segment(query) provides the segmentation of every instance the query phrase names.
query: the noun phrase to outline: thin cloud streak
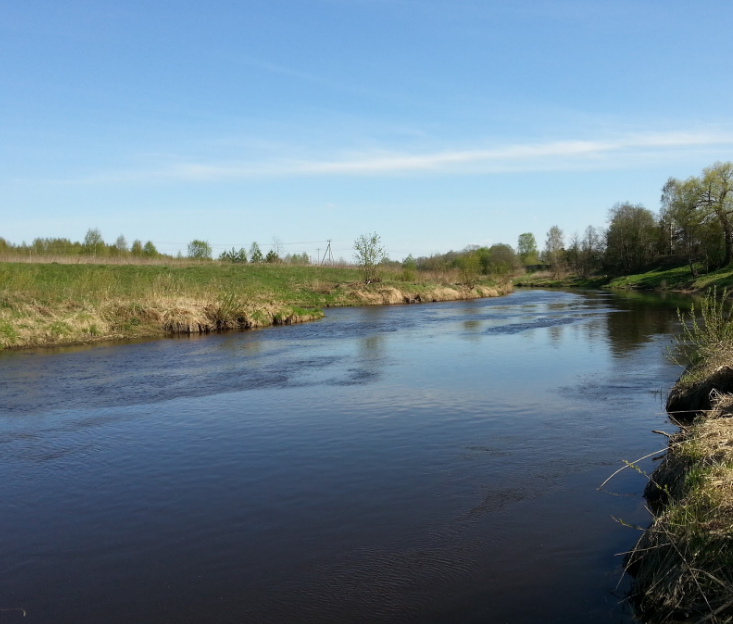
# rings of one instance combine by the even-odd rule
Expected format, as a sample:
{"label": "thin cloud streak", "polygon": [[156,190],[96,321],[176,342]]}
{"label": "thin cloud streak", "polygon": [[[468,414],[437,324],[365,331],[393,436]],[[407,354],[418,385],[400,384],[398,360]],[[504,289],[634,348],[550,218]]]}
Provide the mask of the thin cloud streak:
{"label": "thin cloud streak", "polygon": [[141,171],[115,172],[73,180],[55,180],[56,183],[81,184],[182,181],[191,182],[205,182],[272,177],[317,176],[374,176],[418,174],[422,173],[459,174],[546,171],[572,171],[633,166],[676,154],[684,150],[705,148],[710,149],[733,145],[733,133],[697,133],[643,134],[630,135],[614,140],[573,140],[510,145],[489,149],[448,150],[417,154],[396,153],[388,151],[326,159],[272,161],[268,163],[230,162],[208,164],[191,162]]}

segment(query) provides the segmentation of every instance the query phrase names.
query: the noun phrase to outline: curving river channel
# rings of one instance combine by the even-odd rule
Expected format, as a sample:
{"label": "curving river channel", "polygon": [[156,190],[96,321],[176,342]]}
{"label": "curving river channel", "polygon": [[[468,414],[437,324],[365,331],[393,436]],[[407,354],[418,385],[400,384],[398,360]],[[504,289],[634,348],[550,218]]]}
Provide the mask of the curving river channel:
{"label": "curving river channel", "polygon": [[601,492],[596,489],[622,463],[666,446],[653,429],[672,429],[663,413],[663,400],[681,370],[664,357],[680,301],[636,294],[523,290],[504,298],[411,306],[333,309],[318,323],[189,339],[175,339],[0,355],[0,623],[360,623],[630,623],[635,621],[623,598],[627,585],[618,553],[631,549],[639,533],[612,520],[647,525],[642,476],[626,469]]}

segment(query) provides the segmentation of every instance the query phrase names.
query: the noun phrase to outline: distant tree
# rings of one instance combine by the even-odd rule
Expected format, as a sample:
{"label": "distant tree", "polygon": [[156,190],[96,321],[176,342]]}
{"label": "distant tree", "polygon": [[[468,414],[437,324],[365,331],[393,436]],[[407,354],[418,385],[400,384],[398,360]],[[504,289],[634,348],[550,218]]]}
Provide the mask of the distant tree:
{"label": "distant tree", "polygon": [[557,225],[553,225],[550,229],[547,234],[544,252],[544,259],[548,264],[554,276],[558,277],[565,271],[564,237],[564,233]]}
{"label": "distant tree", "polygon": [[249,255],[251,263],[260,263],[264,261],[264,257],[257,242],[256,241],[251,244]]}
{"label": "distant tree", "polygon": [[212,249],[210,244],[206,241],[195,239],[188,244],[188,257],[193,259],[206,260],[210,260],[212,257]]}
{"label": "distant tree", "polygon": [[684,181],[669,178],[662,189],[660,217],[659,221],[664,241],[662,247],[665,253],[674,254],[686,260],[693,276],[697,275],[695,264],[703,254],[704,245],[702,239],[706,223],[717,222],[708,211],[701,209],[702,188],[697,178],[692,177]]}
{"label": "distant tree", "polygon": [[87,232],[84,239],[83,245],[85,253],[96,256],[101,254],[104,247],[104,241],[101,233],[98,228],[90,228]]}
{"label": "distant tree", "polygon": [[274,249],[272,249],[267,252],[265,259],[265,262],[271,264],[276,263],[280,263],[281,261],[280,257]]}
{"label": "distant tree", "polygon": [[219,261],[235,263],[240,264],[247,263],[247,254],[245,249],[241,248],[237,252],[234,247],[229,251],[225,251],[221,253],[219,257]]}
{"label": "distant tree", "polygon": [[585,277],[594,273],[600,269],[603,260],[603,256],[605,249],[604,242],[604,238],[601,232],[592,226],[588,226],[585,231],[580,241],[580,245],[578,265],[578,272]]}
{"label": "distant tree", "polygon": [[146,257],[150,258],[154,258],[158,257],[159,253],[154,245],[151,241],[147,241],[143,247],[142,253]]}
{"label": "distant tree", "polygon": [[119,235],[114,244],[114,248],[117,255],[124,255],[129,252],[128,245],[126,239],[123,235]]}
{"label": "distant tree", "polygon": [[380,263],[384,261],[386,257],[386,253],[381,244],[381,237],[376,233],[362,234],[354,241],[354,259],[361,271],[365,283],[380,281],[379,268]]}
{"label": "distant tree", "polygon": [[131,248],[131,254],[136,257],[143,256],[143,246],[142,242],[138,239],[133,241]]}
{"label": "distant tree", "polygon": [[507,244],[498,243],[491,246],[488,250],[488,263],[485,270],[485,273],[500,276],[504,276],[516,270],[518,265],[518,259],[516,254],[511,246]]}
{"label": "distant tree", "polygon": [[716,162],[711,166],[704,169],[700,181],[701,192],[700,203],[702,208],[717,217],[724,236],[724,252],[723,265],[727,266],[733,258],[733,162]]}
{"label": "distant tree", "polygon": [[524,233],[519,235],[517,249],[517,253],[522,264],[526,266],[529,265],[536,265],[539,261],[539,254],[536,241],[534,235],[531,233]]}
{"label": "distant tree", "polygon": [[416,277],[417,263],[414,257],[410,253],[403,261],[401,264],[402,270],[402,276],[403,281],[414,281]]}
{"label": "distant tree", "polygon": [[473,288],[476,284],[479,275],[481,271],[481,262],[479,253],[476,251],[472,251],[462,255],[458,258],[457,262],[460,278],[462,283],[469,288]]}
{"label": "distant tree", "polygon": [[605,258],[608,268],[615,273],[629,274],[643,268],[655,258],[657,237],[657,224],[653,213],[639,204],[632,204],[628,202],[621,202],[614,205],[609,211],[609,226],[606,237],[606,251]]}

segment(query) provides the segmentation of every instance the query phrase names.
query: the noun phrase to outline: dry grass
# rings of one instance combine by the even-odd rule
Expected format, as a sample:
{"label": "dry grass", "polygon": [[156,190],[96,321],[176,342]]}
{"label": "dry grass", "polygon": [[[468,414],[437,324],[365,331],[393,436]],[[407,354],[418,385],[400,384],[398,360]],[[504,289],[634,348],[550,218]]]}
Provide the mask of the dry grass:
{"label": "dry grass", "polygon": [[656,514],[653,524],[643,535],[627,559],[627,567],[635,579],[632,596],[646,620],[653,623],[671,621],[722,623],[733,621],[733,396],[719,393],[714,396],[712,410],[671,438],[668,452],[662,463],[652,476],[645,493]]}
{"label": "dry grass", "polygon": [[233,328],[245,328],[305,321],[322,316],[322,308],[329,306],[408,303],[476,298],[504,294],[511,291],[510,283],[497,286],[486,284],[470,289],[457,285],[446,286],[432,282],[407,283],[386,271],[383,282],[366,286],[357,282],[358,272],[352,268],[281,265],[224,265],[212,262],[197,264],[188,262],[180,266],[168,264],[102,265],[0,263],[0,349],[68,344],[126,337],[154,336],[166,333],[203,333]]}

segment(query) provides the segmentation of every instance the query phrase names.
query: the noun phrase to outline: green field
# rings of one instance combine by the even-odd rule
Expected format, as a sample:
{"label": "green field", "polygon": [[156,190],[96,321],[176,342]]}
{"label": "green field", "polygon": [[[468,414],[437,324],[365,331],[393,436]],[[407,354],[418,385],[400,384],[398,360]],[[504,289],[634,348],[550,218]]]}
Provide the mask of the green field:
{"label": "green field", "polygon": [[194,333],[233,328],[245,328],[305,321],[321,317],[323,307],[469,298],[499,294],[507,289],[484,279],[472,290],[456,284],[457,275],[453,273],[415,277],[398,271],[383,271],[381,283],[365,285],[357,267],[302,266],[275,264],[229,264],[207,262],[196,264],[115,264],[0,263],[0,349],[86,342],[104,339],[159,335],[163,333]]}

